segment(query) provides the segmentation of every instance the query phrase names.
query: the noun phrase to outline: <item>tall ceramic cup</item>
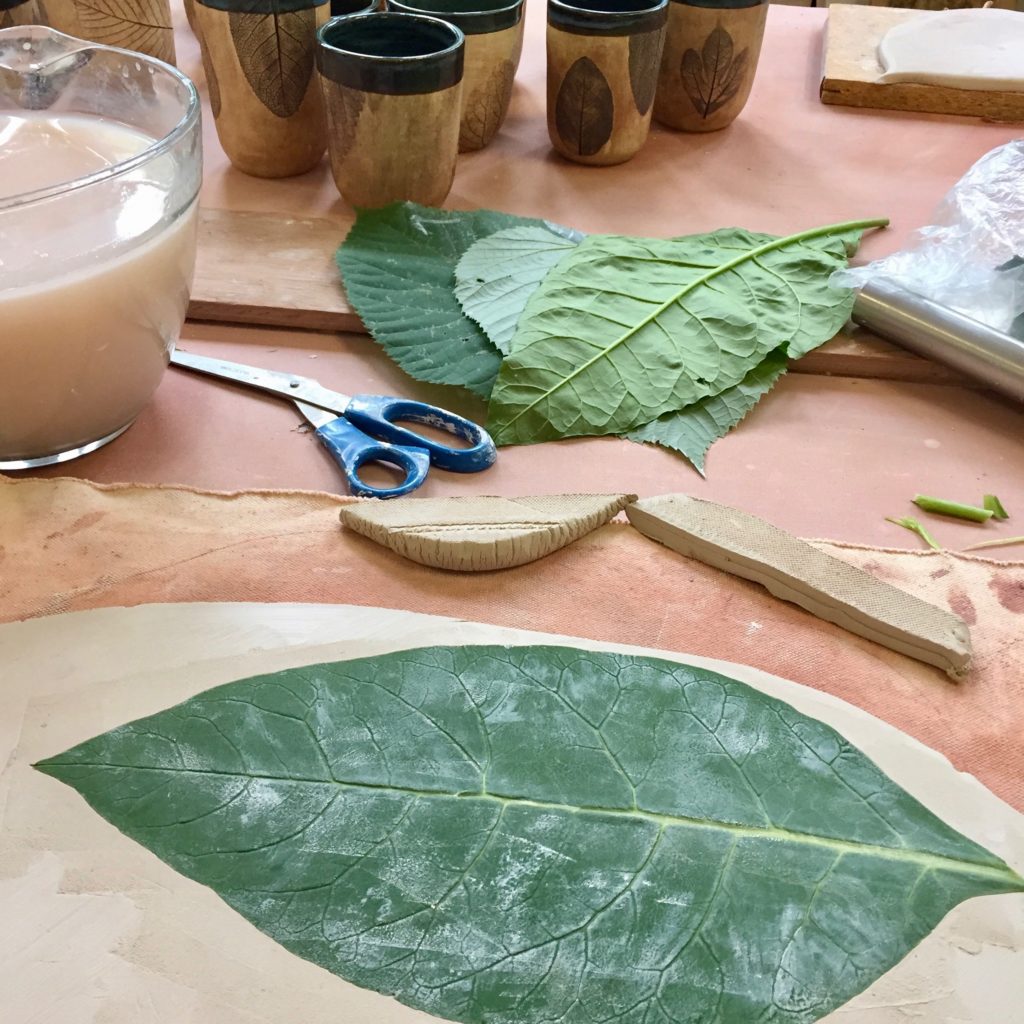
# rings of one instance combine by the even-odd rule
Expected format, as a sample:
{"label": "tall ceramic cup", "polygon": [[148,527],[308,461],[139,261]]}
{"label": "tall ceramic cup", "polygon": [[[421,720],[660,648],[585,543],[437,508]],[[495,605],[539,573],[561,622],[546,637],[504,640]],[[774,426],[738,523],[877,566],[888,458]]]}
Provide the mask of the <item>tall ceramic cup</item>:
{"label": "tall ceramic cup", "polygon": [[751,90],[761,47],[768,8],[768,0],[670,0],[666,40],[659,73],[654,115],[659,122],[674,128],[695,132],[720,130],[732,122],[745,106]]}
{"label": "tall ceramic cup", "polygon": [[524,23],[523,16],[524,0],[388,0],[388,10],[427,14],[455,24],[465,35],[465,61],[459,151],[481,150],[490,143],[504,122],[510,103],[514,79],[522,51]]}
{"label": "tall ceramic cup", "polygon": [[315,70],[317,28],[328,20],[328,0],[196,0],[194,8],[211,106],[220,143],[233,165],[245,173],[264,178],[285,177],[304,173],[320,162],[326,148],[326,130],[322,100]]}
{"label": "tall ceramic cup", "polygon": [[571,160],[585,164],[608,165],[627,161],[641,148],[648,134],[667,17],[667,0],[548,0],[547,27],[547,115],[549,135],[554,149]]}
{"label": "tall ceramic cup", "polygon": [[39,5],[42,23],[71,36],[109,46],[132,50],[174,65],[176,58],[173,27],[169,0],[118,0],[112,3],[104,0],[45,0]]}
{"label": "tall ceramic cup", "polygon": [[46,24],[45,20],[36,0],[0,0],[0,30],[17,26]]}
{"label": "tall ceramic cup", "polygon": [[457,27],[435,18],[389,12],[335,18],[320,30],[317,57],[328,121],[328,142],[333,176],[340,194],[355,207],[377,207],[404,199],[435,207],[444,201],[452,185],[458,148],[465,37]]}

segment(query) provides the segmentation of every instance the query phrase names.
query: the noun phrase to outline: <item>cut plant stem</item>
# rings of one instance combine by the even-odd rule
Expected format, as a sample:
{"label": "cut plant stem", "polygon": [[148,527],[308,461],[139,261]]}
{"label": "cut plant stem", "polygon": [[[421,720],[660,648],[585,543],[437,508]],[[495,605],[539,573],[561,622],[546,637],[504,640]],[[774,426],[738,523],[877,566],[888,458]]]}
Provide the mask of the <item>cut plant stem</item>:
{"label": "cut plant stem", "polygon": [[1004,520],[1009,518],[1008,514],[997,496],[990,494],[984,495],[982,504],[984,508],[992,512],[995,519],[1000,520]]}
{"label": "cut plant stem", "polygon": [[1010,537],[993,539],[973,544],[960,550],[965,552],[1011,545],[1024,544],[1024,536]]}
{"label": "cut plant stem", "polygon": [[911,517],[895,518],[887,516],[885,520],[905,528],[915,533],[919,536],[932,548],[936,550],[941,550],[941,547],[919,521]]}
{"label": "cut plant stem", "polygon": [[914,504],[925,511],[976,522],[984,522],[993,517],[994,513],[991,509],[936,498],[918,494],[912,499]]}

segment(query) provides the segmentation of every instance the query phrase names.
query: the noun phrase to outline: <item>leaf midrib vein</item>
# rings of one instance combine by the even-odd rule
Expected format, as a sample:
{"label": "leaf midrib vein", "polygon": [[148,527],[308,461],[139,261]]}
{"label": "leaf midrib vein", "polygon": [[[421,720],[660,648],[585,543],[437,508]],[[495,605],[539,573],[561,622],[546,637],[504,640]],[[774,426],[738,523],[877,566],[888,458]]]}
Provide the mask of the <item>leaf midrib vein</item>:
{"label": "leaf midrib vein", "polygon": [[761,827],[647,811],[642,809],[577,805],[472,791],[422,790],[407,786],[294,776],[280,776],[214,769],[169,767],[91,762],[63,762],[49,760],[35,765],[44,771],[53,768],[91,768],[213,776],[320,786],[330,785],[348,789],[383,791],[425,799],[477,800],[498,803],[504,808],[511,805],[571,813],[591,813],[647,821],[660,829],[668,827],[686,827],[727,832],[741,838],[771,839],[843,852],[878,856],[884,859],[919,864],[926,868],[986,877],[1012,883],[1018,889],[1024,892],[1024,880],[1009,865],[999,866],[906,848],[895,848],[798,832],[775,826]]}
{"label": "leaf midrib vein", "polygon": [[606,357],[615,349],[636,334],[695,288],[735,268],[748,260],[756,260],[759,256],[791,244],[798,244],[809,239],[831,234],[884,226],[889,222],[885,219],[871,219],[830,225],[775,239],[756,248],[747,250],[725,263],[710,269],[687,284],[658,306],[640,322],[611,342],[587,361],[509,419],[505,425],[506,429],[576,377],[588,370],[593,364]]}

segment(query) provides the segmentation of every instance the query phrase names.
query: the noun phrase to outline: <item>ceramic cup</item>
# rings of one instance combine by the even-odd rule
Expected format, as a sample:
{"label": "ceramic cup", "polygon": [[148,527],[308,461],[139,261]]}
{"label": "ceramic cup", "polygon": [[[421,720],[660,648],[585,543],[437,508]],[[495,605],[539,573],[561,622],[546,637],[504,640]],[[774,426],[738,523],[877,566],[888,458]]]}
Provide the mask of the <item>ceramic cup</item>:
{"label": "ceramic cup", "polygon": [[211,106],[220,143],[234,166],[245,173],[264,178],[285,177],[304,173],[320,162],[326,148],[326,131],[322,99],[315,70],[317,28],[328,20],[328,0],[196,0],[194,8]]}
{"label": "ceramic cup", "polygon": [[567,158],[584,164],[609,165],[627,161],[641,148],[648,134],[667,17],[667,0],[549,0],[547,22],[547,110],[549,135],[554,149]]}
{"label": "ceramic cup", "polygon": [[320,30],[317,58],[327,115],[329,152],[334,180],[341,195],[354,207],[377,207],[403,199],[436,206],[444,201],[452,185],[458,149],[465,37],[457,27],[439,19],[410,14],[387,12],[335,18]]}
{"label": "ceramic cup", "polygon": [[[109,46],[135,51],[171,64],[175,63],[176,57],[170,0],[120,0],[116,3],[98,2],[90,0],[37,0],[40,17],[39,22],[68,35]],[[0,26],[4,20],[0,11]]]}
{"label": "ceramic cup", "polygon": [[659,122],[673,128],[696,132],[720,130],[730,124],[743,109],[751,90],[761,47],[768,8],[768,0],[670,0],[666,40],[659,73],[654,115]]}
{"label": "ceramic cup", "polygon": [[465,34],[465,53],[459,147],[462,152],[482,149],[490,143],[504,122],[510,103],[514,79],[522,51],[524,23],[523,16],[524,0],[388,0],[388,10],[427,14],[455,24]]}
{"label": "ceramic cup", "polygon": [[36,24],[47,24],[35,0],[0,0],[0,30],[11,27]]}

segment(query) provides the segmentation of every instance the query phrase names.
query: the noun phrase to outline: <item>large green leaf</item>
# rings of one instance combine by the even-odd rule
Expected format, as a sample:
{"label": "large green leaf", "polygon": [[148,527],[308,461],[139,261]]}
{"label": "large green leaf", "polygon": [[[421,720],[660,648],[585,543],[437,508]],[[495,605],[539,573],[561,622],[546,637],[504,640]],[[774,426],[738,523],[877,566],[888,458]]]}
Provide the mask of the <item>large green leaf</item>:
{"label": "large green leaf", "polygon": [[454,270],[459,259],[474,241],[510,226],[543,226],[544,222],[489,210],[447,211],[404,202],[372,210],[362,210],[336,256],[348,299],[374,338],[402,369],[421,382],[459,385],[485,397],[489,394],[502,358],[480,327],[465,315],[454,293]]}
{"label": "large green leaf", "polygon": [[372,659],[313,666],[228,684],[82,744],[36,766],[77,789],[108,820],[186,875],[215,889],[225,901],[290,950],[354,982],[440,1016],[480,1024],[618,1021],[624,1024],[808,1024],[850,998],[902,958],[954,906],[969,897],[1022,890],[1024,881],[996,857],[945,825],[831,729],[758,691],[711,672],[663,661],[553,647],[466,647],[416,650]]}
{"label": "large green leaf", "polygon": [[457,263],[455,293],[465,313],[475,321],[504,355],[508,355],[517,323],[529,299],[553,267],[583,239],[578,232],[559,232],[543,227],[515,227],[496,232],[472,244]]}
{"label": "large green leaf", "polygon": [[832,337],[850,315],[853,292],[828,286],[829,275],[844,265],[865,227],[880,222],[860,222],[817,229],[784,238],[731,229],[671,240],[590,235],[552,270],[527,305],[491,397],[488,426],[498,444],[528,443],[577,435],[621,433],[739,383],[770,351],[786,343],[794,356]]}
{"label": "large green leaf", "polygon": [[762,397],[769,391],[786,371],[787,351],[784,346],[771,353],[738,384],[676,412],[669,413],[625,435],[632,441],[657,444],[674,449],[688,459],[703,476],[706,456],[711,445],[739,423]]}

